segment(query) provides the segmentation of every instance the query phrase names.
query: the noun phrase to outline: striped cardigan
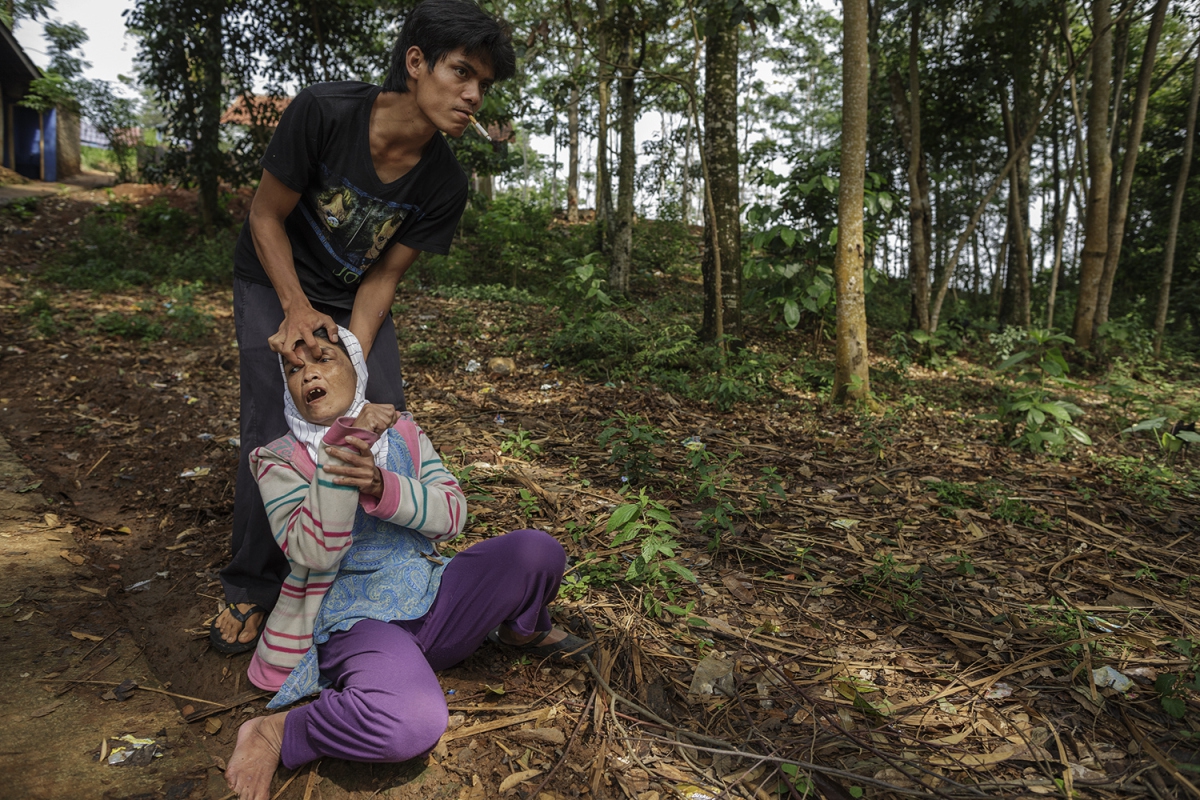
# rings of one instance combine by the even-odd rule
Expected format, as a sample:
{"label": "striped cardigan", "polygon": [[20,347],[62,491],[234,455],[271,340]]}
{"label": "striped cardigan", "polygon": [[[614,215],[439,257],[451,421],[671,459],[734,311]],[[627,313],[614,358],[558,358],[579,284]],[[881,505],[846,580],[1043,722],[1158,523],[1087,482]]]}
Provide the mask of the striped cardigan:
{"label": "striped cardigan", "polygon": [[[333,457],[321,448],[315,466],[305,447],[290,434],[252,452],[250,460],[276,541],[287,557],[292,571],[282,586],[277,604],[269,616],[248,672],[252,684],[276,692],[313,643],[314,621],[337,573],[340,561],[353,542],[352,530],[359,505],[369,515],[418,532],[434,542],[445,542],[460,534],[466,519],[466,501],[454,477],[447,470],[424,432],[405,413],[394,427],[412,454],[418,477],[412,478],[381,469],[384,489],[380,498],[360,494],[357,489],[333,483],[322,471]],[[373,443],[379,437],[371,432],[350,427],[345,416],[331,426],[323,439],[326,445],[345,447],[347,434]]]}

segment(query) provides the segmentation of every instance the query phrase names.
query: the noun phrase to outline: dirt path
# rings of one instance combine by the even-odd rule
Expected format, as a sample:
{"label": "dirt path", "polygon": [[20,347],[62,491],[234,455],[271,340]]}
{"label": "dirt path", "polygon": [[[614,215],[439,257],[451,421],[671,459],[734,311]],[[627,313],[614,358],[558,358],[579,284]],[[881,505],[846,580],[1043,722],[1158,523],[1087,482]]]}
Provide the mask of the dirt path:
{"label": "dirt path", "polygon": [[[160,688],[133,630],[113,623],[112,605],[104,579],[111,570],[82,556],[74,538],[75,526],[62,523],[34,487],[38,483],[5,441],[0,439],[0,640],[3,653],[0,672],[0,695],[6,700],[0,722],[0,798],[33,798],[166,796],[178,800],[214,796],[220,776],[211,766],[208,744],[186,724],[169,696],[144,688],[131,689],[106,701],[105,693],[127,680],[144,687]],[[103,741],[127,735],[154,741],[162,754],[145,764],[112,766],[98,761]]]}
{"label": "dirt path", "polygon": [[27,183],[0,185],[0,207],[22,198],[58,196],[101,189],[115,185],[115,176],[109,173],[85,172],[69,177],[60,182],[31,181]]}

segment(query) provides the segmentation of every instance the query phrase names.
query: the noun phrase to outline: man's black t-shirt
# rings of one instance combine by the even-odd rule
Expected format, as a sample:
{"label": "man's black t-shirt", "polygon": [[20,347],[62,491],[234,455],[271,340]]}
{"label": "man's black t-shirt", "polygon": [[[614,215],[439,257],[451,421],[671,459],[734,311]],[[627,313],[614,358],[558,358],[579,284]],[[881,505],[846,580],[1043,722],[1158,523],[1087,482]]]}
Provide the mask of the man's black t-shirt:
{"label": "man's black t-shirt", "polygon": [[[369,126],[371,109],[381,87],[359,82],[317,84],[301,92],[285,110],[260,165],[301,197],[285,224],[299,281],[309,301],[350,309],[363,273],[397,242],[418,250],[446,254],[467,200],[467,179],[443,136],[436,133],[416,167],[389,184],[380,181],[370,155]],[[234,275],[254,283],[271,285],[257,256],[247,221],[240,234],[234,257]]]}

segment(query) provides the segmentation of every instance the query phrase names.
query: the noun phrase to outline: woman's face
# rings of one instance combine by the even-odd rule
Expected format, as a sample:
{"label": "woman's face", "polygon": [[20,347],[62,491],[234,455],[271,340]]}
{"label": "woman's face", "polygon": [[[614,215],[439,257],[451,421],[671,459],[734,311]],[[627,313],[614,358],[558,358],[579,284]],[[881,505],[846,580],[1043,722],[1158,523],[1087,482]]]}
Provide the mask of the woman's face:
{"label": "woman's face", "polygon": [[308,422],[319,425],[329,426],[350,409],[354,401],[357,377],[350,359],[337,346],[318,339],[318,351],[314,353],[301,343],[294,351],[304,362],[302,366],[286,365],[287,387],[300,414]]}

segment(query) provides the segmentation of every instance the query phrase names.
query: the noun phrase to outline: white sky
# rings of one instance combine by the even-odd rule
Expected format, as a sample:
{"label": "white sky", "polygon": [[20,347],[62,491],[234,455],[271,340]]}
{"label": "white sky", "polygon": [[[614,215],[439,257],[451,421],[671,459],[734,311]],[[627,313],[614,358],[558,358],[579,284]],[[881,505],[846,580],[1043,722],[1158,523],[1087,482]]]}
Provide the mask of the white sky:
{"label": "white sky", "polygon": [[[133,69],[132,59],[137,49],[136,40],[126,36],[125,22],[121,12],[134,6],[133,0],[56,0],[57,9],[50,14],[51,18],[60,22],[76,22],[85,29],[90,38],[82,47],[84,59],[93,63],[85,72],[85,77],[105,80],[116,83],[119,75],[132,75]],[[42,23],[26,20],[19,22],[14,32],[23,49],[37,65],[44,68],[49,60],[46,51],[47,43],[42,34]]]}
{"label": "white sky", "polygon": [[[50,14],[51,19],[61,22],[76,22],[84,28],[89,38],[82,48],[83,58],[92,64],[85,72],[85,77],[110,81],[119,91],[118,76],[133,74],[133,58],[137,51],[137,39],[126,34],[125,21],[122,12],[133,7],[135,0],[56,0],[56,10]],[[22,47],[36,64],[44,68],[49,62],[41,23],[24,20],[18,24],[14,32]],[[654,114],[648,114],[638,122],[637,135],[639,145],[653,137],[659,127],[659,117]],[[553,153],[553,144],[549,137],[533,134],[530,141],[531,148],[547,157]],[[583,158],[594,159],[595,143],[590,141],[584,148]],[[509,183],[519,185],[521,177],[519,172],[509,178]],[[565,151],[559,153],[559,161],[565,165],[567,155]],[[565,166],[559,172],[560,181],[565,180]],[[581,206],[591,202],[589,198],[581,198]],[[590,162],[582,168],[591,169]]]}

